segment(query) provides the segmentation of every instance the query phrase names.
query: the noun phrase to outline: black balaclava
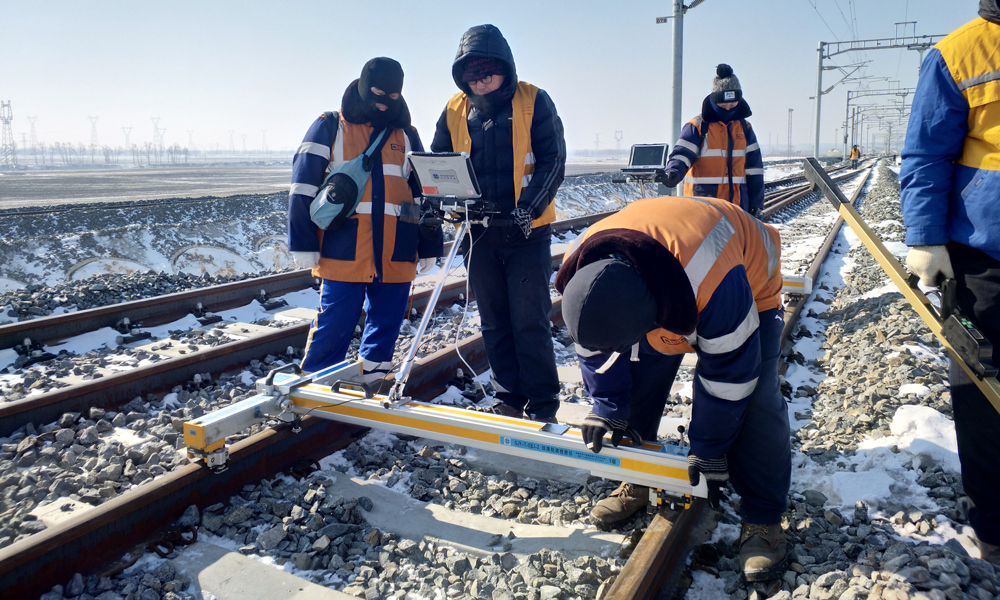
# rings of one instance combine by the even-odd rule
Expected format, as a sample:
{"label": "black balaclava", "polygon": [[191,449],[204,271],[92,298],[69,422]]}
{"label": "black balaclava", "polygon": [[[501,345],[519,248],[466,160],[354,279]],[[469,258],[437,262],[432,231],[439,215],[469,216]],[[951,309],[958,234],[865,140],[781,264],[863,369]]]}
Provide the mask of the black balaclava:
{"label": "black balaclava", "polygon": [[616,351],[623,353],[634,344],[640,341],[646,333],[656,328],[657,305],[648,287],[636,269],[622,260],[608,257],[580,268],[568,282],[563,292],[562,305],[563,318],[572,339],[584,348],[609,354]]}
{"label": "black balaclava", "polygon": [[[378,57],[367,62],[363,68],[359,81],[358,90],[371,124],[376,130],[385,128],[399,112],[402,105],[402,96],[394,100],[390,98],[390,94],[401,94],[404,76],[401,65],[395,60],[384,57]],[[388,106],[387,111],[381,111],[375,106],[376,102]],[[380,89],[385,95],[377,95],[370,91],[372,87]]]}

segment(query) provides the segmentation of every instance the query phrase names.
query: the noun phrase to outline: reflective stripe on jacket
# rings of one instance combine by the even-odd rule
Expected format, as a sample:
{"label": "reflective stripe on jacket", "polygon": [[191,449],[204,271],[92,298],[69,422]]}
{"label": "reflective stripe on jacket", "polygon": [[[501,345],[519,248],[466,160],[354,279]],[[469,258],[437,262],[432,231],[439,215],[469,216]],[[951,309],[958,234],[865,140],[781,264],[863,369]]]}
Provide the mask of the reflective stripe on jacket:
{"label": "reflective stripe on jacket", "polygon": [[[536,95],[540,89],[524,81],[519,81],[512,100],[514,163],[514,179],[515,201],[520,199],[522,190],[528,186],[534,172],[535,159],[532,150],[530,134]],[[457,94],[450,99],[446,108],[448,130],[450,134],[453,152],[472,153],[471,137],[468,125],[468,117],[470,105],[466,94],[462,92]],[[533,220],[532,227],[540,227],[555,221],[555,207],[553,199],[539,218]]]}
{"label": "reflective stripe on jacket", "polygon": [[947,36],[928,52],[922,66],[908,124],[900,174],[902,207],[908,245],[939,245],[954,241],[980,250],[1000,261],[1000,84],[1000,25],[977,17]]}
{"label": "reflective stripe on jacket", "polygon": [[[645,233],[667,248],[681,263],[694,293],[699,313],[709,302],[716,289],[731,270],[739,266],[745,269],[757,312],[781,307],[780,236],[776,229],[753,218],[731,203],[707,198],[666,197],[633,202],[625,209],[598,222],[587,230],[584,241],[596,232],[608,229],[625,228]],[[650,346],[659,352],[670,354],[695,351],[692,342],[696,345],[703,343],[695,333],[686,337],[660,328],[648,333],[646,339]]]}

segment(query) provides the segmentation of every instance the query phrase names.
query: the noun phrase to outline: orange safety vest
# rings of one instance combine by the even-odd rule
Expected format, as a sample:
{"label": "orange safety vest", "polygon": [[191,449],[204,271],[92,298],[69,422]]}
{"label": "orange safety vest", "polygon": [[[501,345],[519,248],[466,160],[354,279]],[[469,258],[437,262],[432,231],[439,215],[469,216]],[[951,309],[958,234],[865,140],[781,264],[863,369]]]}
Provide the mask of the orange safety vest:
{"label": "orange safety vest", "polygon": [[852,148],[850,156],[851,161],[852,160],[856,160],[859,158],[860,154],[859,150],[856,148]]}
{"label": "orange safety vest", "polygon": [[[343,282],[372,282],[376,275],[372,212],[383,211],[381,269],[383,283],[406,283],[414,280],[416,272],[417,225],[419,218],[419,205],[415,203],[412,192],[408,184],[409,167],[405,153],[410,150],[408,138],[402,129],[395,129],[391,133],[381,152],[384,187],[384,206],[375,206],[372,201],[372,175],[370,175],[364,194],[354,215],[346,220],[340,228],[331,232],[316,229],[322,249],[326,236],[334,236],[330,243],[336,243],[341,259],[321,257],[318,268],[313,269],[313,276]],[[341,118],[339,131],[332,151],[331,169],[362,154],[368,147],[373,128],[368,124],[352,124]]]}
{"label": "orange safety vest", "polygon": [[[741,202],[740,195],[740,186],[746,184],[746,151],[747,141],[741,122],[737,120],[728,123],[714,122],[706,124],[700,115],[689,121],[702,136],[704,127],[708,127],[698,159],[694,163],[684,179],[684,196],[695,196],[694,185],[718,185],[717,198],[729,201],[739,206]],[[729,197],[729,165],[728,135],[733,137],[732,172],[733,198]]]}
{"label": "orange safety vest", "polygon": [[[516,203],[519,199],[522,191],[529,183],[534,170],[535,159],[532,151],[530,135],[535,99],[539,88],[520,80],[512,100],[513,109],[514,185]],[[447,123],[452,141],[453,152],[463,152],[472,155],[471,137],[468,127],[469,99],[464,92],[451,97],[447,105]],[[532,222],[533,228],[546,225],[555,221],[555,207],[553,199],[549,204],[541,216]]]}
{"label": "orange safety vest", "polygon": [[[603,219],[589,228],[583,240],[600,231],[623,228],[641,232],[655,239],[676,257],[684,269],[694,293],[699,314],[726,275],[739,264],[744,266],[758,312],[781,307],[780,236],[776,229],[748,215],[738,206],[723,200],[687,197],[664,197],[638,200],[619,212]],[[685,337],[661,328],[649,332],[646,339],[655,350],[667,354],[694,352],[691,342],[695,340],[697,332]]]}

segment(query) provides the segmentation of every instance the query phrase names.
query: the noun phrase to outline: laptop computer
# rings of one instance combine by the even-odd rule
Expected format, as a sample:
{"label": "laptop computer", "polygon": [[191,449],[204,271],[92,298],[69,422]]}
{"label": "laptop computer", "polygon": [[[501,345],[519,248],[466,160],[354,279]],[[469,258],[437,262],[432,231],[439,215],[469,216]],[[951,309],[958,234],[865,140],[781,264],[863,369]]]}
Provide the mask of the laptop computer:
{"label": "laptop computer", "polygon": [[625,173],[652,173],[658,170],[663,170],[666,165],[668,153],[668,144],[636,144],[631,147],[630,157],[628,165],[620,170]]}
{"label": "laptop computer", "polygon": [[469,155],[465,153],[442,153],[410,152],[406,155],[416,175],[424,197],[433,198],[478,199],[482,194]]}

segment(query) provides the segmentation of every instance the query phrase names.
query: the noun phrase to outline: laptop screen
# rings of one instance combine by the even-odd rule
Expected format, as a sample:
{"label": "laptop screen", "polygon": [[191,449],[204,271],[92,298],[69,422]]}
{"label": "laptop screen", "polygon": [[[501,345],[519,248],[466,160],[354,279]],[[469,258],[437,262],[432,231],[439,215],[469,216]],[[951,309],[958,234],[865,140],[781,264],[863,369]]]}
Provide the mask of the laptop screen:
{"label": "laptop screen", "polygon": [[629,163],[629,167],[647,167],[649,168],[664,167],[666,163],[666,158],[667,144],[646,144],[644,145],[633,145]]}

